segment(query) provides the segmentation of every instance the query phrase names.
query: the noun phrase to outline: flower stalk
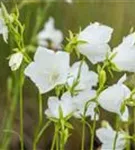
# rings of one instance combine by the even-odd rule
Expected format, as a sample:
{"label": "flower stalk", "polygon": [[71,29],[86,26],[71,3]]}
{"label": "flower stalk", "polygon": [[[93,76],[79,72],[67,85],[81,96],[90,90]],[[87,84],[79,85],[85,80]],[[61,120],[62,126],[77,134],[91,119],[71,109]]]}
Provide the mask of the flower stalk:
{"label": "flower stalk", "polygon": [[83,117],[82,120],[82,137],[81,150],[84,150],[85,144],[85,130],[86,126],[85,121],[85,117]]}
{"label": "flower stalk", "polygon": [[93,150],[94,148],[94,139],[95,135],[96,123],[96,111],[94,114],[93,126],[92,124],[91,135],[90,146],[90,150]]}

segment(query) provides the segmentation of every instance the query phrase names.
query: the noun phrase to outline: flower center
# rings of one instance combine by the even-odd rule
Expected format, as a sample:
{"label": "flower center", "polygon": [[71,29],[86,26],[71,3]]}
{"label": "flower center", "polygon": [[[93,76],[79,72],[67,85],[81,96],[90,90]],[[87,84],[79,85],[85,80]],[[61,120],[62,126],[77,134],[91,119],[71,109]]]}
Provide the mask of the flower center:
{"label": "flower center", "polygon": [[57,81],[59,77],[59,73],[55,71],[53,72],[52,72],[49,78],[49,82],[52,84],[56,83],[56,81]]}

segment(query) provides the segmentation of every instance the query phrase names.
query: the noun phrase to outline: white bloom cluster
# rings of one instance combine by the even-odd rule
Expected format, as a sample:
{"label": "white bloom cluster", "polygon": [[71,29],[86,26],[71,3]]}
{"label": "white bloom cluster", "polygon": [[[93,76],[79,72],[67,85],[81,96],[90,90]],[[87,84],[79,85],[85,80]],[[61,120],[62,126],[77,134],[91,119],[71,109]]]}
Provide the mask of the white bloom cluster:
{"label": "white bloom cluster", "polygon": [[[70,56],[68,52],[60,51],[54,52],[53,50],[42,47],[38,47],[34,57],[34,61],[29,64],[25,70],[25,75],[29,77],[35,83],[39,90],[41,94],[48,92],[55,88],[57,89],[61,85],[65,87],[64,92],[59,96],[49,97],[48,102],[48,107],[45,111],[45,114],[50,118],[60,119],[62,109],[62,116],[65,118],[70,115],[77,118],[90,117],[92,121],[94,119],[98,120],[100,117],[96,110],[99,105],[104,109],[110,112],[115,113],[120,117],[121,121],[127,122],[129,119],[128,107],[126,105],[125,101],[130,98],[132,91],[123,83],[127,78],[125,74],[120,78],[118,82],[110,86],[102,85],[103,87],[99,93],[98,89],[100,86],[101,81],[100,76],[100,72],[97,73],[89,69],[89,67],[86,60],[77,61],[70,66]],[[112,72],[114,66],[121,71],[135,72],[135,37],[135,33],[133,33],[124,38],[122,44],[115,48],[111,51],[109,44],[113,30],[112,28],[105,25],[102,25],[96,22],[96,23],[91,24],[82,31],[77,35],[78,41],[84,41],[77,45],[77,50],[83,55],[93,64],[101,64],[107,63],[108,68],[112,66]],[[58,48],[63,39],[62,35],[60,31],[54,31],[54,21],[51,17],[48,22],[45,26],[45,30],[40,33],[38,37],[43,42],[48,39],[52,40],[54,47]],[[96,133],[99,138],[103,144],[102,149],[104,150],[109,148],[112,149],[113,143],[115,136],[116,132],[109,126],[106,128],[102,128],[98,129]],[[116,149],[120,149],[122,150],[125,146],[124,134],[118,131],[118,138],[116,145]],[[61,40],[57,41],[59,36]],[[102,71],[106,69],[101,67]],[[103,83],[105,84],[105,80]]]}
{"label": "white bloom cluster", "polygon": [[[19,24],[20,30],[15,26],[11,26],[14,19],[7,12],[7,18],[12,19],[8,21],[5,19],[1,8],[0,11],[0,33],[3,37],[6,43],[8,39],[8,28],[17,29],[14,33],[18,32],[18,40],[15,37],[15,42],[18,43],[18,48],[14,49],[15,53],[10,56],[9,65],[12,71],[16,71],[21,65],[24,59],[28,64],[23,73],[34,82],[38,89],[40,94],[43,94],[48,92],[54,90],[55,96],[51,96],[48,98],[47,109],[45,110],[45,114],[50,120],[55,122],[60,133],[63,144],[64,145],[69,135],[67,128],[72,128],[72,125],[68,122],[71,116],[81,120],[83,123],[82,150],[84,143],[84,139],[85,125],[88,125],[92,134],[91,139],[91,143],[94,138],[94,134],[96,127],[96,121],[100,119],[100,107],[109,112],[116,114],[120,122],[128,122],[130,117],[128,107],[134,104],[135,94],[135,89],[132,90],[124,83],[127,78],[126,72],[135,72],[135,32],[130,34],[124,38],[121,44],[111,50],[109,44],[113,31],[111,27],[96,22],[89,25],[78,34],[74,35],[70,30],[70,35],[67,39],[69,43],[65,46],[65,51],[60,50],[63,39],[63,35],[61,31],[56,29],[54,20],[51,16],[46,24],[45,22],[44,28],[38,35],[38,43],[39,45],[34,56],[34,60],[32,62],[26,51],[22,38],[23,32],[23,27],[17,19],[15,24]],[[106,126],[100,128],[96,130],[96,135],[102,143],[101,150],[110,150],[114,149],[118,150],[122,150],[126,147],[127,138],[131,139],[132,137],[118,127],[116,131],[106,122]],[[112,85],[108,85],[108,73],[113,76],[113,71],[124,72],[124,74],[117,82]],[[70,55],[71,52],[75,52],[80,60],[71,64]],[[85,118],[88,117],[93,121],[93,126],[89,125],[89,121]],[[42,110],[40,110],[39,120],[42,122]],[[74,2],[71,0],[66,0],[66,2],[70,3]],[[89,67],[88,62],[90,62],[93,66]],[[2,4],[3,10],[5,10],[4,5]],[[19,33],[21,29],[21,36]],[[13,36],[15,34],[11,32]]]}

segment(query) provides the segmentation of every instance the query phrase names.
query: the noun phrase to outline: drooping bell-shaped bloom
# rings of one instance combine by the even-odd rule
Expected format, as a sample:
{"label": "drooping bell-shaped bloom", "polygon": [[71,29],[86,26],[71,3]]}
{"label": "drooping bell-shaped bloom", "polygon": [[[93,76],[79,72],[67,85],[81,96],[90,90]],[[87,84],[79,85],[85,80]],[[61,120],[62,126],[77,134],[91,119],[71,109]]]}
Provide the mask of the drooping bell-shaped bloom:
{"label": "drooping bell-shaped bloom", "polygon": [[110,54],[110,48],[108,44],[109,40],[110,41],[113,30],[112,28],[105,25],[103,25],[99,23],[95,22],[86,27],[78,36],[78,40],[84,41],[87,43],[79,44],[78,47],[77,47],[80,52],[81,53],[86,56],[89,60],[90,61],[94,64],[104,61],[106,58],[106,56],[109,52]]}
{"label": "drooping bell-shaped bloom", "polygon": [[63,40],[63,35],[61,31],[55,28],[54,22],[54,18],[50,17],[49,19],[45,24],[43,30],[39,32],[38,37],[38,42],[40,46],[47,47],[51,47],[53,49],[59,49],[61,48],[61,44]]}
{"label": "drooping bell-shaped bloom", "polygon": [[[88,103],[90,104],[88,105],[87,106],[87,110],[86,107],[86,103],[94,98],[95,98],[96,94],[96,91],[94,90],[84,90],[86,91],[82,91],[77,94],[79,95],[74,96],[73,102],[76,108],[76,112],[75,110],[74,115],[76,118],[80,118],[85,115],[85,117],[86,117],[90,116],[91,118],[91,120],[93,120],[95,115],[95,111],[94,111],[96,107],[96,103],[92,101]],[[96,119],[98,119],[98,115],[96,115]],[[84,115],[85,108],[86,110],[85,114]]]}
{"label": "drooping bell-shaped bloom", "polygon": [[126,37],[122,39],[124,40],[122,42],[118,47],[114,48],[114,49],[111,55],[113,55],[114,53],[115,57],[114,56],[112,60],[111,59],[112,63],[114,63],[119,70],[122,71],[135,72],[135,32],[133,33],[132,33]]}
{"label": "drooping bell-shaped bloom", "polygon": [[46,112],[45,113],[48,117],[55,118],[59,119],[60,117],[60,109],[61,107],[63,117],[65,118],[66,117],[69,115],[70,115],[74,112],[75,108],[72,102],[72,99],[74,98],[72,98],[70,93],[68,92],[67,92],[63,94],[60,100],[56,97],[50,97],[48,100],[48,109],[44,111]]}
{"label": "drooping bell-shaped bloom", "polygon": [[8,27],[7,27],[3,18],[2,10],[0,8],[0,34],[2,34],[4,40],[7,44],[8,36]]}
{"label": "drooping bell-shaped bloom", "polygon": [[126,108],[124,113],[122,115],[121,112],[121,108],[124,101],[125,100],[130,97],[131,92],[129,88],[125,85],[123,83],[126,79],[126,75],[125,75],[118,81],[119,82],[109,87],[103,91],[101,93],[98,98],[98,101],[101,107],[110,112],[112,112],[116,113],[120,116],[123,121],[128,121],[128,109]]}
{"label": "drooping bell-shaped bloom", "polygon": [[10,66],[12,71],[13,71],[17,70],[20,66],[23,60],[23,54],[21,52],[17,52],[17,53],[12,54],[9,61],[9,68]]}
{"label": "drooping bell-shaped bloom", "polygon": [[55,52],[46,48],[40,47],[39,46],[36,52],[34,57],[34,61],[33,62],[29,64],[25,70],[25,75],[29,77],[36,85],[39,89],[40,93],[45,93],[51,90],[56,86],[61,84],[65,84],[65,82],[66,82],[69,70],[69,53],[65,52],[59,51],[55,53]]}
{"label": "drooping bell-shaped bloom", "polygon": [[72,87],[73,83],[77,80],[78,76],[79,72],[80,73],[79,77],[78,81],[79,80],[78,84],[76,85],[75,90],[80,90],[91,89],[92,87],[97,85],[98,81],[98,76],[95,72],[91,71],[89,71],[89,68],[87,64],[85,63],[87,62],[83,62],[79,61],[80,62],[75,62],[70,69],[70,74],[68,80],[68,82],[67,80],[69,86]]}
{"label": "drooping bell-shaped bloom", "polygon": [[[96,135],[102,143],[101,150],[112,150],[113,148],[114,140],[116,135],[116,131],[112,129],[112,128],[109,124],[105,127],[102,127],[96,130]],[[125,140],[126,133],[123,131],[119,131],[118,134],[116,142],[116,146],[115,149],[118,150],[123,150],[125,148],[126,144],[126,138]]]}

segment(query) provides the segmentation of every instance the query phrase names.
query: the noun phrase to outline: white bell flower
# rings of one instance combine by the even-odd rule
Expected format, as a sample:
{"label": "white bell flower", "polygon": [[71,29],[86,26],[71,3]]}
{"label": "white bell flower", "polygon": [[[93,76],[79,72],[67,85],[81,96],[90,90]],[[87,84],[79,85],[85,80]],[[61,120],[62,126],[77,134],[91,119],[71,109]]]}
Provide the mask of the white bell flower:
{"label": "white bell flower", "polygon": [[2,10],[0,8],[0,34],[2,34],[4,40],[7,44],[8,36],[8,28],[5,23],[4,18],[3,20]]}
{"label": "white bell flower", "polygon": [[[102,143],[101,150],[111,150],[113,149],[113,145],[116,134],[116,131],[112,129],[112,128],[109,124],[105,127],[102,127],[96,130],[96,135]],[[126,138],[125,140],[126,133],[123,131],[119,131],[118,133],[117,142],[116,140],[116,145],[115,149],[118,150],[123,150],[126,146]]]}
{"label": "white bell flower", "polygon": [[54,23],[54,18],[50,17],[48,21],[45,23],[44,28],[43,30],[39,32],[38,37],[38,42],[40,46],[46,47],[50,47],[49,43],[51,44],[51,48],[55,49],[59,49],[61,48],[61,44],[63,40],[63,35],[61,31],[56,29]]}
{"label": "white bell flower", "polygon": [[[76,96],[74,96],[73,102],[76,108],[76,111],[74,113],[74,117],[79,118],[81,118],[84,114],[84,112],[86,104],[88,101],[93,99],[93,97],[94,99],[96,95],[96,91],[94,90],[84,90],[86,91],[78,92],[80,93]],[[94,118],[95,113],[94,109],[96,108],[96,103],[92,101],[91,101],[88,106],[87,109],[86,114],[85,112],[85,117],[86,117],[90,116],[92,121]],[[98,115],[96,115],[96,119],[98,119]]]}
{"label": "white bell flower", "polygon": [[122,43],[117,47],[115,48],[114,49],[111,55],[110,56],[114,54],[115,54],[115,58],[114,56],[112,60],[111,60],[120,71],[122,71],[135,72],[135,32],[131,34],[124,38],[123,39]]}
{"label": "white bell flower", "polygon": [[75,109],[75,108],[72,102],[72,97],[70,93],[68,92],[67,92],[63,94],[60,100],[56,97],[50,97],[48,100],[48,108],[49,109],[45,110],[45,114],[49,117],[55,118],[59,119],[60,117],[60,113],[59,111],[61,106],[62,113],[64,118],[67,117],[67,116],[72,114]]}
{"label": "white bell flower", "polygon": [[98,96],[98,101],[101,107],[110,112],[116,113],[120,116],[123,121],[128,121],[128,109],[126,108],[124,113],[122,115],[121,112],[121,107],[125,99],[129,98],[131,93],[130,89],[125,85],[122,83],[125,81],[126,77],[126,75],[125,75],[118,81],[119,82],[109,87],[100,93],[99,98]]}
{"label": "white bell flower", "polygon": [[[80,73],[79,82],[77,86],[76,85],[75,90],[80,90],[91,89],[92,87],[97,85],[98,81],[98,76],[95,72],[91,71],[89,71],[89,68],[87,64],[85,63],[87,62],[83,62],[81,66]],[[72,87],[73,84],[76,79],[77,79],[78,75],[81,62],[80,60],[79,62],[75,62],[70,69],[70,74],[67,82],[70,87]]]}
{"label": "white bell flower", "polygon": [[17,53],[12,54],[9,61],[9,68],[10,66],[12,71],[13,71],[17,70],[20,66],[23,60],[23,54],[21,52],[17,52]]}
{"label": "white bell flower", "polygon": [[106,56],[109,52],[110,54],[110,48],[108,44],[109,40],[110,41],[113,30],[112,28],[105,25],[100,24],[96,22],[95,22],[86,27],[78,36],[78,40],[85,41],[88,43],[81,44],[77,45],[79,46],[77,47],[81,54],[85,55],[89,60],[90,61],[94,64],[104,61],[106,58]]}
{"label": "white bell flower", "polygon": [[28,65],[26,69],[25,70],[25,75],[29,77],[36,85],[38,87],[41,94],[45,93],[51,90],[56,86],[61,84],[65,84],[65,82],[66,82],[69,70],[69,53],[65,52],[59,51],[55,53],[55,52],[46,48],[40,47],[39,46],[36,52],[34,57],[34,61]]}

